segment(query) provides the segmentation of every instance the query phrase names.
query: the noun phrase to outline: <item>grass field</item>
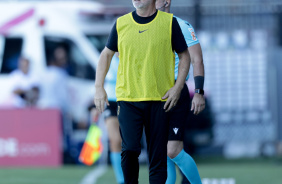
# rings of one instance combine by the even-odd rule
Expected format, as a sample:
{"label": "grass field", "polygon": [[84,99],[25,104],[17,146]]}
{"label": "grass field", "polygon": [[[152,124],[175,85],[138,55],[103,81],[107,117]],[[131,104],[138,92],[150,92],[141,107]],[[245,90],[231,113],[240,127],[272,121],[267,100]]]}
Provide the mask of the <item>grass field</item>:
{"label": "grass field", "polygon": [[[241,160],[225,161],[221,159],[213,159],[211,162],[208,158],[203,160],[196,160],[202,178],[234,178],[237,184],[282,184],[282,163],[274,160]],[[84,176],[96,167],[74,166],[65,166],[60,168],[24,168],[20,169],[10,168],[0,168],[0,184],[79,184]],[[110,166],[106,173],[100,177],[96,183],[99,184],[115,184],[114,173]],[[147,166],[143,165],[140,168],[139,184],[148,184],[148,171]],[[180,176],[178,175],[176,184],[180,184]]]}

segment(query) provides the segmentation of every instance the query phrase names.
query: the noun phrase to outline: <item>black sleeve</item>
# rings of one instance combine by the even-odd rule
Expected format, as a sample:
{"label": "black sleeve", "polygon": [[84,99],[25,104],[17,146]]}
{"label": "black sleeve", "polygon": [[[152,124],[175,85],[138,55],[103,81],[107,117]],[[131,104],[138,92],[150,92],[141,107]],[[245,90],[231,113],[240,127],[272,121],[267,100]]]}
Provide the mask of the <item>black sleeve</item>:
{"label": "black sleeve", "polygon": [[118,52],[118,36],[116,26],[116,22],[112,28],[111,32],[108,38],[108,40],[106,46],[109,49],[115,52]]}
{"label": "black sleeve", "polygon": [[176,18],[174,17],[173,16],[172,29],[172,47],[175,52],[176,50],[176,53],[181,53],[187,49],[187,47],[188,47],[183,34],[180,27],[178,22]]}

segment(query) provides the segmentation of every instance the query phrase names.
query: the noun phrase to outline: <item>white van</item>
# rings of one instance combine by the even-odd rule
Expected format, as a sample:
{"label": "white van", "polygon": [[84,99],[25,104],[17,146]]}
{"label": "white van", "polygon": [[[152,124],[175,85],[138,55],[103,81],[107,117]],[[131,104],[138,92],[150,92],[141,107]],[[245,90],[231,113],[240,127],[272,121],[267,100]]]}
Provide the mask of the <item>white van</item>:
{"label": "white van", "polygon": [[49,56],[54,48],[59,45],[64,45],[67,50],[69,58],[68,65],[74,68],[69,74],[68,88],[71,96],[70,108],[72,114],[76,121],[86,120],[87,116],[87,105],[93,100],[94,90],[95,70],[99,56],[99,52],[82,32],[78,27],[77,18],[80,11],[102,12],[103,7],[100,3],[82,1],[76,2],[62,2],[56,1],[46,2],[24,2],[18,1],[16,2],[0,2],[0,10],[1,14],[0,19],[0,104],[5,100],[11,91],[11,87],[7,79],[9,73],[17,67],[17,58],[21,55],[28,57],[31,62],[31,73],[39,74],[45,71],[48,65]]}

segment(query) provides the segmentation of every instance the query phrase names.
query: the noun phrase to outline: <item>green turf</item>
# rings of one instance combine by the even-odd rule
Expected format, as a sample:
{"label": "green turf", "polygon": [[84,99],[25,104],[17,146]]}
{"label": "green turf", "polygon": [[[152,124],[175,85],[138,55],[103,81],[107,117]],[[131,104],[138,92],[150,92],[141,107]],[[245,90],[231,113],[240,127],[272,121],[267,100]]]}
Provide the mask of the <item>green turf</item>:
{"label": "green turf", "polygon": [[[264,160],[260,159],[252,160],[239,160],[227,161],[220,159],[204,159],[198,160],[196,159],[200,174],[202,178],[235,178],[237,184],[282,184],[282,164],[273,160]],[[66,166],[59,168],[25,168],[21,169],[7,168],[0,168],[0,184],[79,184],[79,181],[89,172],[94,169],[94,167],[74,166]],[[106,173],[102,177],[98,179],[97,184],[115,184],[115,180],[113,171],[110,166]],[[143,165],[140,168],[139,184],[148,184],[148,171],[147,166]],[[180,177],[178,172],[177,180],[177,184],[180,184]]]}
{"label": "green turf", "polygon": [[238,163],[240,164],[230,164],[208,165],[204,165],[200,164],[199,167],[199,171],[201,175],[202,178],[235,178],[236,183],[239,184],[282,184],[282,166],[278,166],[263,164],[244,164]]}
{"label": "green turf", "polygon": [[0,184],[78,184],[80,180],[84,177],[84,175],[93,169],[93,167],[69,166],[63,166],[65,167],[57,168],[23,168],[19,169],[11,168],[1,168],[0,171]]}
{"label": "green turf", "polygon": [[[218,179],[225,178],[234,178],[237,184],[282,184],[282,165],[278,165],[274,163],[264,162],[252,163],[233,162],[229,163],[207,163],[209,164],[202,163],[198,163],[198,167],[201,178],[214,178]],[[113,171],[110,168],[107,173],[98,180],[97,184],[108,184],[116,182],[113,177],[114,175]],[[140,172],[139,181],[140,184],[149,184],[148,180],[147,167],[142,165]],[[177,174],[177,179],[176,183],[179,184],[180,182],[180,176],[178,171]]]}

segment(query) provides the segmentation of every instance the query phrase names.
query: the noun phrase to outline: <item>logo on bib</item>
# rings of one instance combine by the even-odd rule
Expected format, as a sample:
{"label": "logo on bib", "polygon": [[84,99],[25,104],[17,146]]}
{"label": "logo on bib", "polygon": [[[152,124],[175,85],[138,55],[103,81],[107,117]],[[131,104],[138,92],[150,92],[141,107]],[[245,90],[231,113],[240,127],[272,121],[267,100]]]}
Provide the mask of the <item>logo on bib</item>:
{"label": "logo on bib", "polygon": [[141,31],[139,29],[139,33],[142,33],[148,30],[149,29]]}

